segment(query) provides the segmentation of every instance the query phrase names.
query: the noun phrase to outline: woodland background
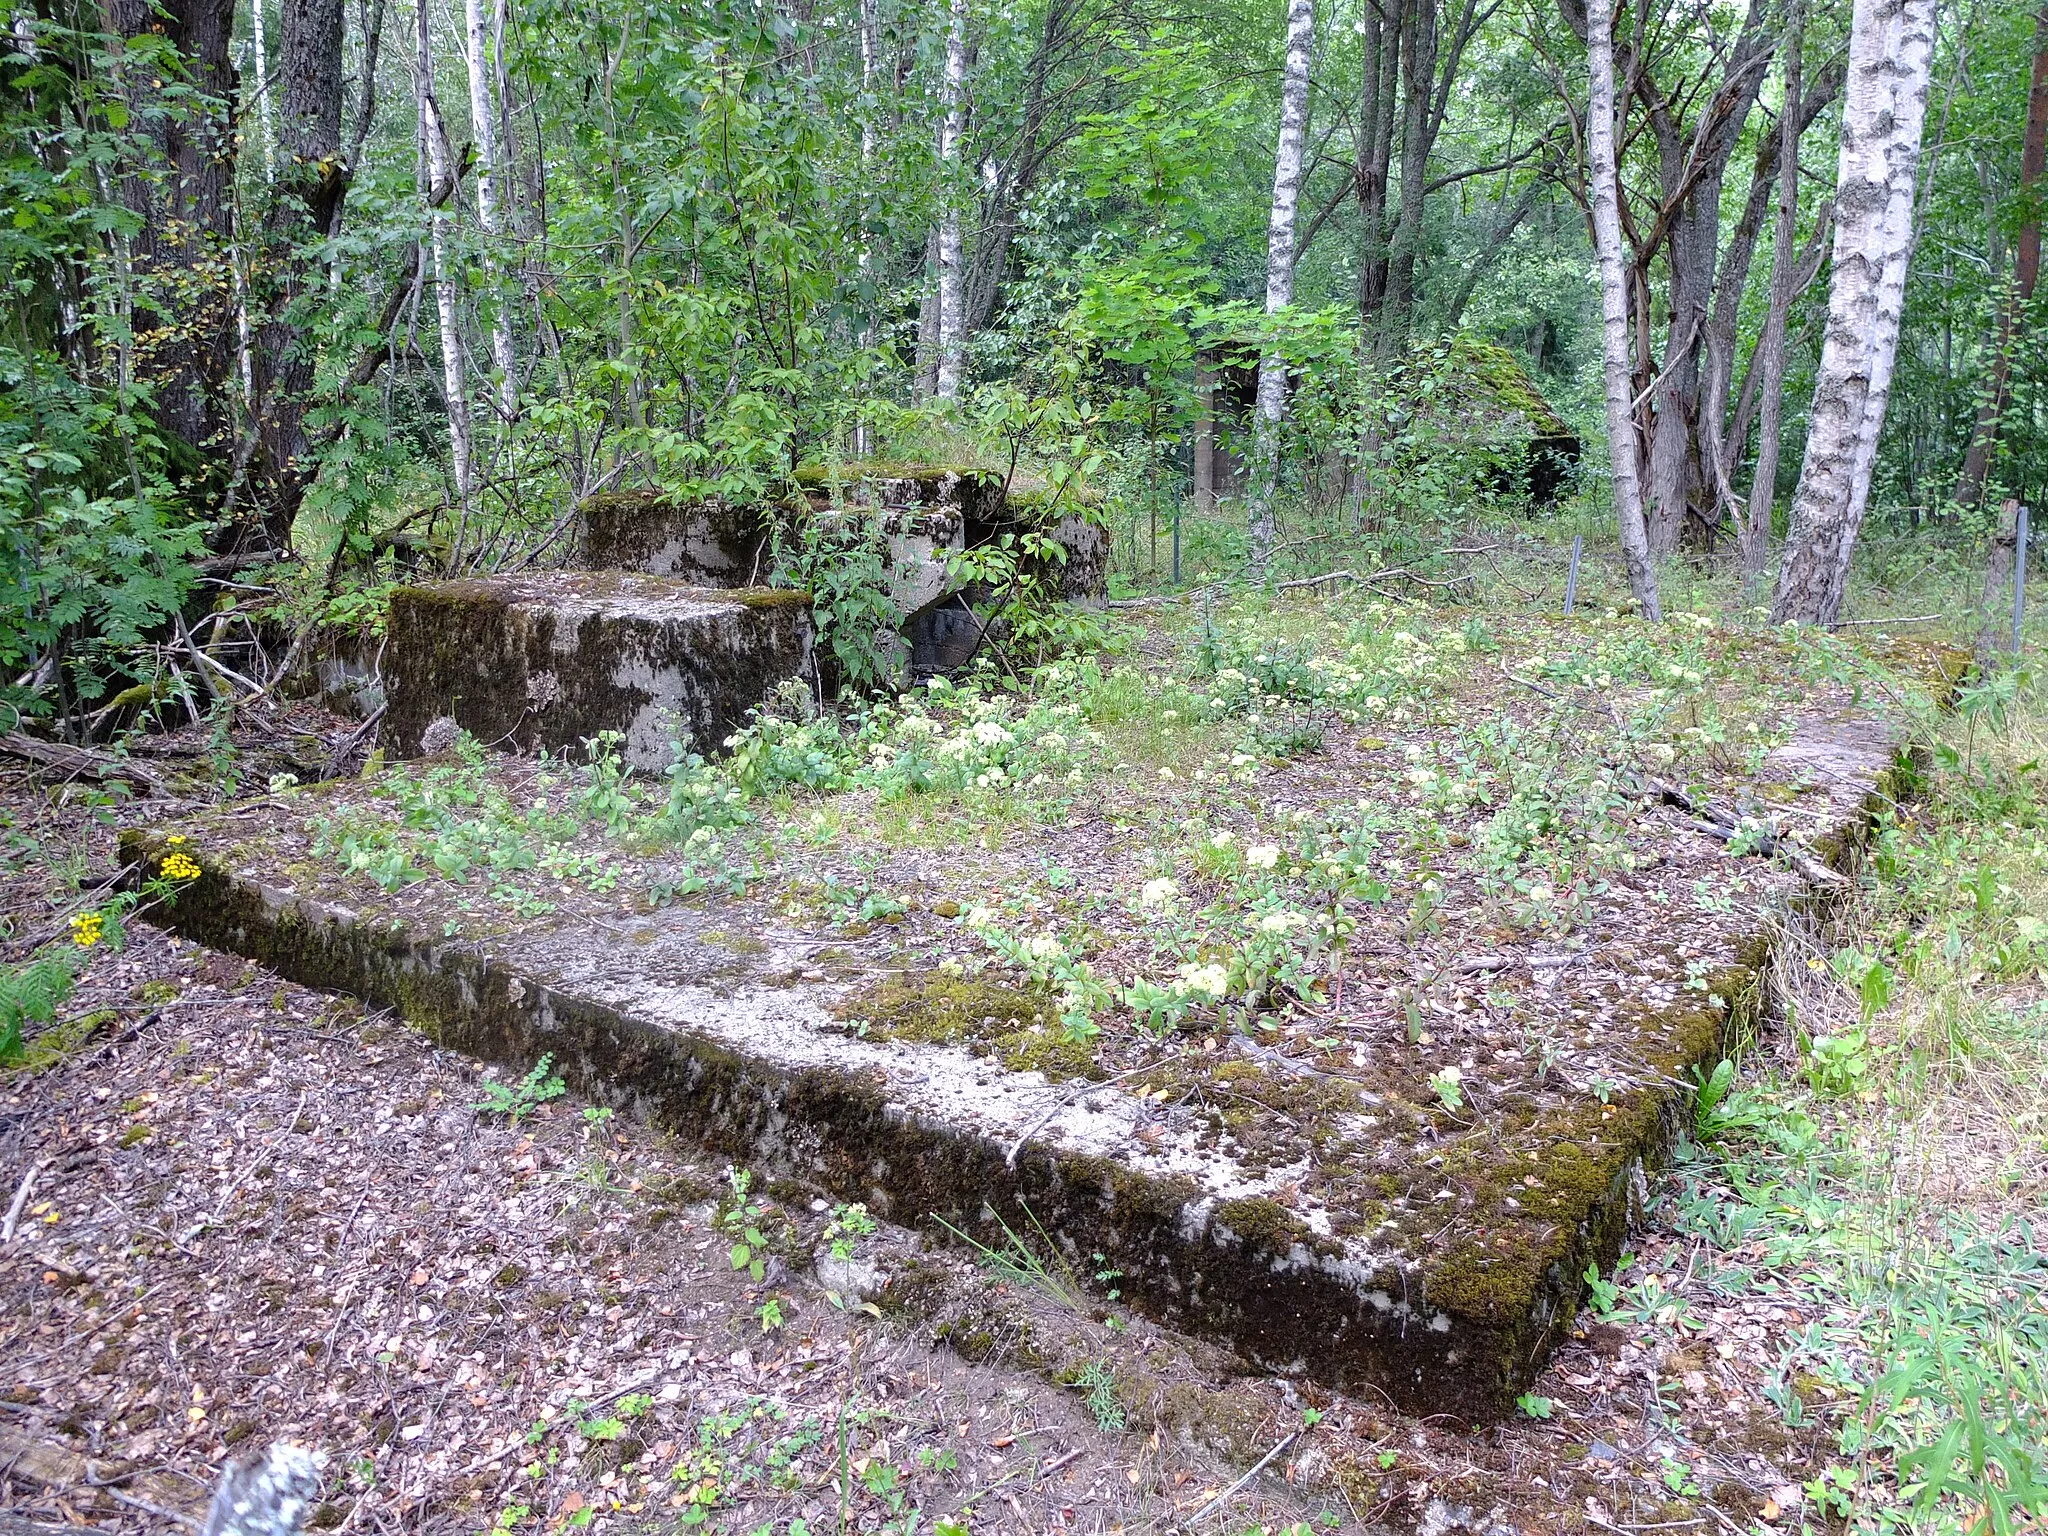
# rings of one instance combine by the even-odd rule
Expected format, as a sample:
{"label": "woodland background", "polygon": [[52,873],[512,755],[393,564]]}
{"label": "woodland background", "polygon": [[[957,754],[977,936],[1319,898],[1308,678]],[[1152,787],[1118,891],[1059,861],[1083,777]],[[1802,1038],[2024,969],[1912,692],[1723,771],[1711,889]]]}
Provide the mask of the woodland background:
{"label": "woodland background", "polygon": [[[281,0],[14,0],[0,75],[0,257],[11,302],[0,345],[0,702],[34,733],[104,737],[168,695],[193,712],[263,684],[284,636],[319,622],[372,627],[391,581],[558,560],[577,506],[612,489],[771,500],[798,466],[881,458],[1077,467],[1115,537],[1118,593],[1218,572],[1266,572],[1273,551],[1367,542],[1391,560],[1449,543],[1472,518],[1527,515],[1609,532],[1617,499],[1603,394],[1621,390],[1650,561],[1744,572],[1750,599],[1791,519],[1827,319],[1851,12],[1843,0],[1630,0],[1612,15],[1566,0],[1345,0],[1181,8],[1167,0]],[[1895,380],[1864,486],[1871,558],[1974,574],[2005,497],[2040,502],[2048,471],[2047,354],[2032,335],[2048,93],[2048,15],[2015,0],[1891,4],[1930,29]],[[1624,380],[1603,373],[1601,284],[1591,234],[1589,27],[1612,27]],[[1584,445],[1583,472],[1563,499],[1532,506],[1513,391],[1471,392],[1469,337],[1504,346]],[[859,565],[825,549],[797,574],[817,585]]]}

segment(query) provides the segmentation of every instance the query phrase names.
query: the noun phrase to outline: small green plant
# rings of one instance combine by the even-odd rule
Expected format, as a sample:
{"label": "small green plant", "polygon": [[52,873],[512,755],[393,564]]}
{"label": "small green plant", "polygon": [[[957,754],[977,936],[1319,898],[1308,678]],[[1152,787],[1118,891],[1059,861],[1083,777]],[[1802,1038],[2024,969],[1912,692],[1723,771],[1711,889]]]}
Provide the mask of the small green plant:
{"label": "small green plant", "polygon": [[1462,1084],[1462,1072],[1454,1066],[1441,1069],[1431,1075],[1429,1085],[1439,1101],[1448,1112],[1457,1113],[1464,1105],[1464,1095]]}
{"label": "small green plant", "polygon": [[1128,1419],[1127,1411],[1117,1392],[1116,1378],[1112,1369],[1103,1361],[1091,1360],[1083,1368],[1075,1383],[1085,1394],[1084,1403],[1102,1432],[1119,1432],[1125,1429]]}
{"label": "small green plant", "polygon": [[764,1334],[781,1329],[786,1321],[780,1298],[771,1295],[761,1303],[756,1312],[760,1330]]}
{"label": "small green plant", "polygon": [[562,1078],[548,1075],[554,1059],[553,1053],[545,1053],[523,1079],[511,1085],[494,1079],[483,1082],[483,1098],[469,1107],[478,1112],[504,1114],[514,1127],[546,1103],[565,1094],[566,1086]]}
{"label": "small green plant", "polygon": [[757,1200],[750,1199],[752,1176],[750,1172],[735,1167],[729,1176],[732,1193],[731,1205],[720,1218],[721,1225],[733,1242],[728,1254],[732,1270],[745,1272],[757,1283],[765,1279],[768,1242],[761,1229],[768,1208]]}
{"label": "small green plant", "polygon": [[1532,1393],[1523,1393],[1517,1400],[1517,1408],[1529,1418],[1537,1420],[1549,1420],[1554,1414],[1554,1404],[1550,1398]]}
{"label": "small green plant", "polygon": [[[939,1217],[939,1224],[975,1251],[984,1265],[1006,1282],[1036,1291],[1076,1314],[1088,1312],[1088,1299],[1079,1280],[1065,1261],[1056,1257],[1050,1262],[1043,1259],[999,1216],[994,1217],[1006,1240],[1001,1248],[984,1244]],[[1057,1256],[1057,1246],[1039,1227],[1049,1249]]]}
{"label": "small green plant", "polygon": [[1604,1320],[1613,1317],[1620,1297],[1619,1272],[1628,1262],[1626,1256],[1617,1267],[1615,1280],[1603,1279],[1597,1264],[1589,1264],[1582,1277],[1587,1287],[1587,1301],[1598,1318]]}
{"label": "small green plant", "polygon": [[874,1234],[879,1228],[863,1203],[837,1205],[823,1233],[832,1257],[841,1261],[850,1260],[854,1255],[860,1239]]}

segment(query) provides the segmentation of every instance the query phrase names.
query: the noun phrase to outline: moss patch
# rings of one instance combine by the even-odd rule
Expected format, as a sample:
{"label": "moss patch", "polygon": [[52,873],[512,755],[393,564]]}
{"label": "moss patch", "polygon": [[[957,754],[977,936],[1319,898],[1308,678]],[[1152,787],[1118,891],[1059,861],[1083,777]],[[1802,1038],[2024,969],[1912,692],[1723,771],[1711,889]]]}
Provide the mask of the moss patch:
{"label": "moss patch", "polygon": [[1030,1027],[1058,1022],[1049,1000],[984,978],[938,974],[895,973],[848,996],[833,1011],[847,1022],[865,1024],[867,1037],[929,1043],[951,1043],[971,1038],[989,1040]]}

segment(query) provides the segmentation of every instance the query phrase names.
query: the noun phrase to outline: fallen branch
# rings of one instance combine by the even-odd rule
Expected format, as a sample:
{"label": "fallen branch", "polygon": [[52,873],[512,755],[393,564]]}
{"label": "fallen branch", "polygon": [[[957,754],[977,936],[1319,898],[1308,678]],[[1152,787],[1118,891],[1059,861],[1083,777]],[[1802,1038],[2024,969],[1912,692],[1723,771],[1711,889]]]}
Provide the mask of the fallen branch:
{"label": "fallen branch", "polygon": [[1815,885],[1836,886],[1846,883],[1843,875],[1801,850],[1767,824],[1752,821],[1747,829],[1736,816],[1703,801],[1697,800],[1680,787],[1651,778],[1640,793],[1686,812],[1690,816],[1689,827],[1725,844],[1745,829],[1758,836],[1757,853],[1767,856],[1783,856],[1795,870]]}
{"label": "fallen branch", "polygon": [[0,736],[0,753],[24,759],[74,778],[82,774],[104,779],[115,778],[131,779],[152,792],[168,796],[171,792],[158,776],[126,759],[110,753],[37,739],[15,732]]}
{"label": "fallen branch", "polygon": [[19,1219],[26,1206],[38,1178],[51,1161],[51,1157],[44,1157],[31,1163],[17,1187],[3,1224],[0,1224],[0,1246],[10,1244],[13,1240]]}
{"label": "fallen branch", "polygon": [[1307,1432],[1305,1426],[1293,1431],[1281,1441],[1235,1483],[1225,1490],[1213,1496],[1188,1517],[1188,1524],[1192,1525],[1209,1511],[1247,1486],[1269,1465],[1302,1437]]}
{"label": "fallen branch", "polygon": [[1030,1123],[1008,1150],[1005,1159],[1006,1167],[1014,1169],[1017,1158],[1025,1144],[1063,1110],[1076,1101],[1127,1078],[1171,1064],[1188,1054],[1184,1051],[1169,1057],[1128,1069],[1102,1080],[1091,1080],[1057,1099],[1050,1107]]}
{"label": "fallen branch", "polygon": [[1835,629],[1856,627],[1913,624],[1940,621],[1948,616],[1936,613],[1924,615],[1896,618],[1879,618],[1837,622],[1831,627]]}

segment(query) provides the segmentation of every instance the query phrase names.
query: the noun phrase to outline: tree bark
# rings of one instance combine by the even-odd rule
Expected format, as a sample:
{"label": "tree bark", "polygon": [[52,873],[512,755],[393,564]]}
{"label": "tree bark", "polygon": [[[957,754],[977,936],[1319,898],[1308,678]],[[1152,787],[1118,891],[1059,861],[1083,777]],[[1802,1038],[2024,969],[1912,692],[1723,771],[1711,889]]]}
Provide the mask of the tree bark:
{"label": "tree bark", "polygon": [[938,242],[937,323],[937,361],[934,392],[938,400],[953,401],[959,397],[965,361],[964,259],[962,229],[962,146],[965,124],[965,87],[967,44],[967,0],[951,0],[942,92],[943,117],[939,145],[939,171],[942,205]]}
{"label": "tree bark", "polygon": [[[1667,308],[1669,346],[1660,383],[1647,404],[1650,411],[1646,514],[1652,554],[1661,559],[1675,551],[1691,524],[1695,534],[1709,535],[1719,517],[1694,515],[1701,504],[1718,505],[1704,451],[1702,360],[1708,358],[1708,335],[1719,267],[1722,189],[1728,164],[1760,90],[1771,47],[1764,0],[1751,0],[1742,29],[1728,54],[1718,85],[1688,129],[1660,94],[1644,88],[1660,158],[1664,251],[1669,277]],[[1656,248],[1654,236],[1636,256],[1644,278]]]}
{"label": "tree bark", "polygon": [[[873,243],[868,214],[873,184],[873,166],[877,144],[875,125],[875,82],[880,41],[878,0],[860,0],[859,11],[861,68],[860,159],[862,179],[858,238],[859,303],[864,316],[860,337],[863,352],[871,354],[878,341],[876,299],[873,289]],[[856,419],[853,448],[856,459],[867,459],[873,451],[870,422],[863,416]]]}
{"label": "tree bark", "polygon": [[1828,322],[1814,392],[1806,451],[1772,609],[1773,621],[1832,625],[1839,616],[1851,557],[1868,498],[1878,433],[1888,400],[1911,244],[1915,183],[1930,75],[1936,0],[1855,0],[1844,94]]}
{"label": "tree bark", "polygon": [[501,157],[495,72],[490,61],[490,38],[482,0],[465,0],[466,52],[472,130],[477,154],[476,181],[478,221],[486,243],[484,266],[493,311],[490,342],[498,413],[507,422],[517,414],[518,380],[510,298],[503,281],[501,256],[497,248],[504,227],[500,199],[510,185]]}
{"label": "tree bark", "polygon": [[1992,534],[1974,651],[1979,668],[1988,671],[1996,657],[2007,649],[2018,538],[2017,519],[2020,502],[2009,498],[2003,505],[1998,523]]}
{"label": "tree bark", "polygon": [[2026,213],[2016,243],[2014,277],[2003,298],[1990,371],[1953,497],[1962,506],[1975,506],[1982,498],[2009,398],[2012,355],[2026,332],[2030,305],[2038,282],[2042,250],[2040,204],[2033,192],[2048,171],[2048,3],[2037,14],[2028,114],[2023,147],[2019,194]]}
{"label": "tree bark", "polygon": [[1617,121],[1614,77],[1612,0],[1587,0],[1587,40],[1590,89],[1586,128],[1592,220],[1601,281],[1603,358],[1614,497],[1624,560],[1633,592],[1645,618],[1661,620],[1661,605],[1644,516],[1633,404],[1633,364],[1629,334],[1630,284],[1623,260],[1615,140]]}
{"label": "tree bark", "polygon": [[252,74],[254,78],[253,92],[258,110],[258,119],[266,183],[274,183],[276,178],[276,138],[271,97],[264,6],[261,0],[250,0]]}
{"label": "tree bark", "polygon": [[1386,311],[1378,342],[1381,357],[1396,357],[1406,348],[1418,251],[1421,241],[1428,163],[1431,147],[1430,110],[1437,69],[1438,23],[1436,0],[1407,0],[1401,39],[1401,71],[1403,79],[1400,180],[1397,216],[1388,269]]}
{"label": "tree bark", "polygon": [[1779,186],[1769,304],[1756,352],[1761,369],[1757,455],[1748,498],[1738,529],[1739,559],[1746,591],[1761,577],[1766,563],[1779,458],[1782,389],[1786,360],[1786,336],[1795,283],[1800,140],[1802,124],[1802,63],[1805,16],[1803,0],[1792,0],[1784,46],[1784,102],[1780,117],[1778,141]]}
{"label": "tree bark", "polygon": [[1360,109],[1354,153],[1354,186],[1360,229],[1358,296],[1361,330],[1371,325],[1384,305],[1389,275],[1389,251],[1385,221],[1394,136],[1395,108],[1400,76],[1400,42],[1406,9],[1405,0],[1385,0],[1384,7],[1368,2],[1365,8]]}
{"label": "tree bark", "polygon": [[270,545],[288,551],[299,508],[317,470],[303,424],[314,373],[313,346],[298,311],[301,301],[321,286],[324,273],[318,255],[320,243],[338,233],[350,173],[341,155],[343,72],[343,0],[297,0],[283,8],[278,70],[272,76],[273,94],[281,83],[277,119],[281,165],[263,230],[265,250],[252,291],[260,316],[253,356],[255,414],[253,456],[246,475]]}
{"label": "tree bark", "polygon": [[[1286,52],[1282,83],[1280,125],[1276,148],[1274,188],[1269,219],[1266,313],[1274,316],[1292,305],[1296,226],[1309,112],[1310,65],[1314,33],[1313,0],[1289,0]],[[1255,461],[1248,511],[1248,528],[1253,568],[1263,577],[1275,541],[1275,503],[1279,477],[1280,431],[1287,403],[1287,364],[1279,349],[1269,345],[1261,357],[1256,392]]]}
{"label": "tree bark", "polygon": [[154,422],[176,447],[179,472],[217,485],[233,420],[239,325],[232,273],[236,85],[232,57],[233,0],[109,0],[108,27],[125,40],[155,34],[177,49],[183,80],[167,81],[161,63],[123,70],[122,88],[130,109],[120,193],[139,224],[127,241],[126,266],[133,285],[130,365],[135,379],[154,385]]}
{"label": "tree bark", "polygon": [[421,166],[421,198],[427,221],[431,276],[434,282],[453,482],[458,505],[467,510],[472,486],[472,436],[466,381],[466,356],[456,303],[446,200],[439,194],[454,181],[451,151],[435,92],[434,66],[427,0],[417,0],[414,73]]}

